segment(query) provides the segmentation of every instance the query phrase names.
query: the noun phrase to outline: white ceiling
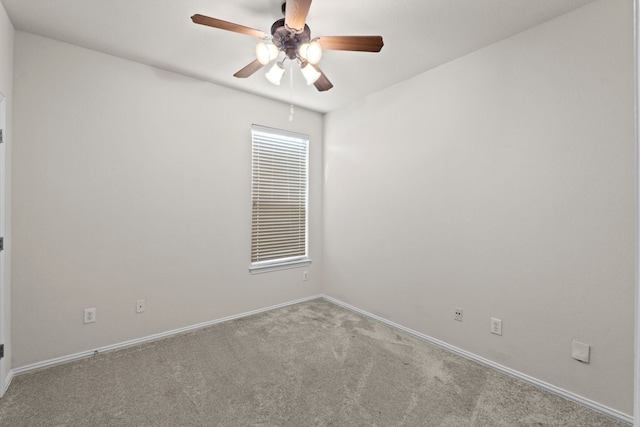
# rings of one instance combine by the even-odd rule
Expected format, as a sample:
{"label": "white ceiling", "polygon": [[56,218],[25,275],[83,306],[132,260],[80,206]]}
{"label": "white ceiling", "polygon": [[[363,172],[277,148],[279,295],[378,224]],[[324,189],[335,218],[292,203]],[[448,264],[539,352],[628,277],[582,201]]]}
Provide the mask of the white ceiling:
{"label": "white ceiling", "polygon": [[282,17],[279,0],[1,0],[15,28],[226,86],[305,107],[320,112],[332,111],[357,99],[382,89],[589,3],[594,0],[313,0],[307,21],[312,37],[335,35],[383,35],[384,47],[380,53],[326,51],[319,65],[334,85],[334,89],[321,93],[312,86],[306,86],[298,70],[293,70],[293,92],[287,74],[279,87],[271,85],[264,77],[263,69],[247,79],[234,79],[233,74],[254,59],[255,39],[245,35],[194,24],[189,17],[197,13],[236,23],[270,33],[271,24]]}

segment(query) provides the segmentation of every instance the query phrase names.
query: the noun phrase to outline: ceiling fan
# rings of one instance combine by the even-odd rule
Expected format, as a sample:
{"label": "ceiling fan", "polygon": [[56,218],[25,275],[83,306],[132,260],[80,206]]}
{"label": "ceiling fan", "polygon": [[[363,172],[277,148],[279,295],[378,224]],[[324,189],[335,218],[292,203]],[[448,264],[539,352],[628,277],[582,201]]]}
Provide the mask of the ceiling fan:
{"label": "ceiling fan", "polygon": [[309,26],[305,23],[311,4],[312,0],[286,0],[282,5],[282,11],[285,17],[274,22],[271,27],[271,37],[256,29],[198,14],[191,17],[194,23],[252,36],[261,40],[256,46],[256,59],[235,73],[233,77],[242,78],[247,78],[270,62],[279,58],[281,53],[285,54],[281,61],[276,61],[266,75],[267,79],[274,84],[279,85],[284,72],[284,63],[286,59],[299,62],[304,76],[308,84],[313,84],[319,92],[331,89],[333,85],[317,65],[322,55],[322,50],[331,50],[373,52],[379,52],[383,46],[382,36],[324,36],[311,39]]}

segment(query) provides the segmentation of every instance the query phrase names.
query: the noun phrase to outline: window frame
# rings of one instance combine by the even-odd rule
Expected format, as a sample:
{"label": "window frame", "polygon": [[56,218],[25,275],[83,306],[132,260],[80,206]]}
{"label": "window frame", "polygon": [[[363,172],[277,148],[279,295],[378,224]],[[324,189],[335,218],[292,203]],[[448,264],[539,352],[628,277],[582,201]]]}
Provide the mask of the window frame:
{"label": "window frame", "polygon": [[[251,130],[251,257],[251,263],[249,269],[252,274],[306,266],[312,262],[309,256],[309,148],[310,144],[308,135],[253,124]],[[255,203],[260,191],[256,183],[256,171],[259,159],[256,154],[262,144],[262,152],[266,151],[264,147],[265,141],[271,139],[277,144],[289,145],[300,144],[304,153],[297,161],[303,160],[304,167],[304,255],[286,256],[275,258],[269,258],[265,260],[254,260],[255,245],[259,245],[259,235],[255,228],[257,223],[255,219]],[[301,180],[295,184],[300,187]],[[293,197],[291,201],[300,201]],[[300,225],[299,221],[293,223]]]}

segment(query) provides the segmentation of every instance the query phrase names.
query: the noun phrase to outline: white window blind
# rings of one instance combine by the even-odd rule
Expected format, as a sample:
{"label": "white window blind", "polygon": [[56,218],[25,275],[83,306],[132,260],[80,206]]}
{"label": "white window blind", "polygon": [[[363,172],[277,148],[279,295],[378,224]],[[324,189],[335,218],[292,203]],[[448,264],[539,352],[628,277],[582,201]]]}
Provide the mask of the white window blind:
{"label": "white window blind", "polygon": [[308,136],[254,125],[252,129],[252,226],[251,263],[252,269],[308,261],[307,220],[308,170]]}

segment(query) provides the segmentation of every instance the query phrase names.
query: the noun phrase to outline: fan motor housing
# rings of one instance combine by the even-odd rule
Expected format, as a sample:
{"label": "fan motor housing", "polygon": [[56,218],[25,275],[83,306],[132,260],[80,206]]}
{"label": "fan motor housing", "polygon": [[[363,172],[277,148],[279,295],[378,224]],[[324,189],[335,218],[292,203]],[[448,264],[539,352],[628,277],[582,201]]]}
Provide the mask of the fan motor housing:
{"label": "fan motor housing", "polygon": [[309,26],[305,24],[304,29],[301,33],[297,34],[290,32],[285,26],[285,18],[275,21],[271,28],[272,40],[273,44],[281,51],[283,51],[288,58],[292,60],[296,59],[299,45],[310,41],[310,30]]}

